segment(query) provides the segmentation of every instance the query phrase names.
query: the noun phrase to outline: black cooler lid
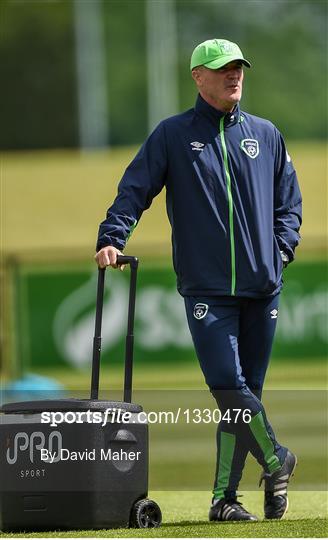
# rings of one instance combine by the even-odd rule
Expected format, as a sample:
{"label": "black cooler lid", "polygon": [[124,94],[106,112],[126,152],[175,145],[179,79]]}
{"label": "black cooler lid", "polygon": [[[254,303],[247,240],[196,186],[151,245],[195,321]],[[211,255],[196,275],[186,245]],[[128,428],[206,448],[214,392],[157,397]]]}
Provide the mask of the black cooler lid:
{"label": "black cooler lid", "polygon": [[85,411],[89,410],[98,411],[103,411],[107,409],[112,409],[126,411],[133,413],[137,413],[143,410],[141,406],[137,404],[118,401],[109,401],[85,399],[79,399],[71,398],[69,399],[47,400],[17,402],[9,403],[2,405],[0,412],[7,414],[29,414],[45,412]]}

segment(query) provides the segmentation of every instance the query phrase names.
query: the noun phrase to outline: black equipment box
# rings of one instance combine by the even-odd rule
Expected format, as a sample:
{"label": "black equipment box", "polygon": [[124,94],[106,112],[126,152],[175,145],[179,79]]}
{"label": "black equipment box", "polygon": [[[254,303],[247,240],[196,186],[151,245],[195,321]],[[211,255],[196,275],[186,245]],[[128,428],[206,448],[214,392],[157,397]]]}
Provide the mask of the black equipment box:
{"label": "black equipment box", "polygon": [[148,425],[138,417],[143,407],[132,402],[133,331],[138,260],[134,257],[118,256],[118,264],[130,264],[131,272],[125,364],[124,402],[102,401],[98,399],[102,315],[105,269],[99,269],[95,331],[93,350],[91,399],[69,399],[22,402],[3,405],[0,417],[0,528],[5,531],[24,530],[91,529],[125,527],[135,527],[142,528],[157,527],[161,524],[161,511],[156,503],[146,498],[148,491]]}

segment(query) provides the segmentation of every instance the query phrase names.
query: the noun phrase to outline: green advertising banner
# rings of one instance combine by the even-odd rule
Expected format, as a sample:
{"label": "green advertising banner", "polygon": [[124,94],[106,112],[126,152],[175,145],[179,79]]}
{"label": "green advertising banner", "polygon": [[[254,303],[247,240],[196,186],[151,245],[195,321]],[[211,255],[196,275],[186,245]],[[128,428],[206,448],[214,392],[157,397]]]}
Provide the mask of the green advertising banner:
{"label": "green advertising banner", "polygon": [[[18,341],[19,361],[28,367],[65,365],[80,368],[88,367],[91,361],[94,326],[97,269],[89,266],[49,265],[39,266],[21,266],[16,272],[16,321]],[[169,263],[160,265],[147,262],[139,267],[135,325],[135,361],[150,363],[188,361],[195,355],[186,321],[183,298],[177,293],[175,275]],[[273,353],[275,357],[300,359],[327,356],[327,287],[325,262],[297,262],[286,269],[284,277],[285,284],[281,297],[276,338]],[[129,268],[122,272],[110,269],[106,273],[106,286],[103,316],[103,362],[122,362],[126,329],[129,276]]]}

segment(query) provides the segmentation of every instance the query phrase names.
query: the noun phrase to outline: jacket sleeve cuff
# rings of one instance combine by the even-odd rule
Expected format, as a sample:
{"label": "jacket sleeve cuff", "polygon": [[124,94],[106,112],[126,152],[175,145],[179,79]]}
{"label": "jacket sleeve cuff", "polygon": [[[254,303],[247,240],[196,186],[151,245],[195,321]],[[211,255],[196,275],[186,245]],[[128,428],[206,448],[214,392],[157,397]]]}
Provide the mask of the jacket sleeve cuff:
{"label": "jacket sleeve cuff", "polygon": [[280,251],[281,254],[284,253],[288,259],[287,265],[288,264],[293,261],[295,256],[294,253],[293,249],[279,236],[276,236],[276,237]]}
{"label": "jacket sleeve cuff", "polygon": [[283,263],[284,269],[289,263],[289,258],[288,256],[284,251],[280,250],[281,258]]}
{"label": "jacket sleeve cuff", "polygon": [[123,251],[125,244],[124,242],[121,242],[115,239],[110,239],[98,239],[96,246],[96,252],[97,252],[104,247],[108,246],[112,246],[120,250],[121,251]]}

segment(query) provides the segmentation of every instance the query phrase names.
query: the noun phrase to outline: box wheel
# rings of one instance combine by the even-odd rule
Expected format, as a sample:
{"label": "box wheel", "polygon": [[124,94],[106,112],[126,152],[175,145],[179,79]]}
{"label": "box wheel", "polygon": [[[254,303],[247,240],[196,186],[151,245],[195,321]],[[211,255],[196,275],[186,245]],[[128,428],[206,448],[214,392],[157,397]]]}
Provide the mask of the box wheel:
{"label": "box wheel", "polygon": [[131,512],[130,527],[135,528],[155,528],[160,526],[162,521],[162,516],[160,508],[157,503],[151,500],[147,499],[143,499],[136,502],[133,507]]}

